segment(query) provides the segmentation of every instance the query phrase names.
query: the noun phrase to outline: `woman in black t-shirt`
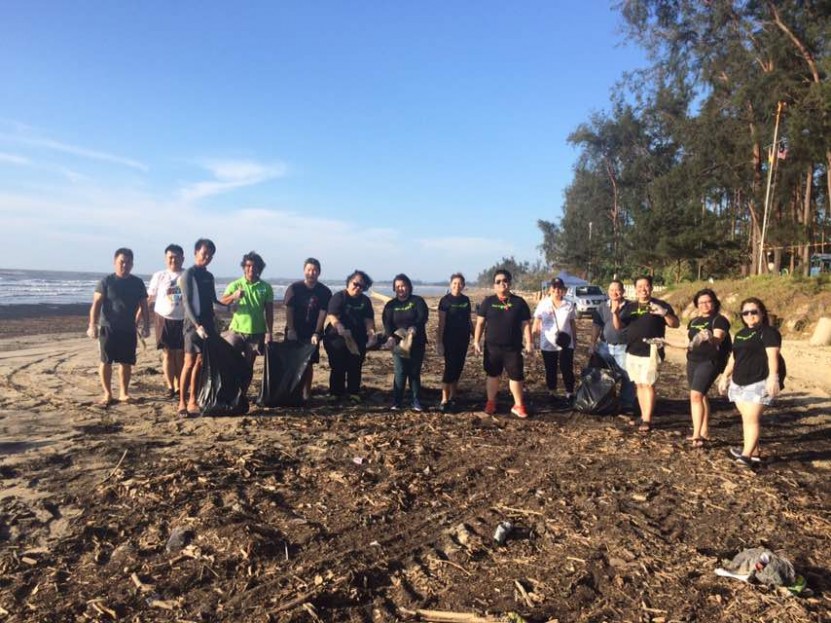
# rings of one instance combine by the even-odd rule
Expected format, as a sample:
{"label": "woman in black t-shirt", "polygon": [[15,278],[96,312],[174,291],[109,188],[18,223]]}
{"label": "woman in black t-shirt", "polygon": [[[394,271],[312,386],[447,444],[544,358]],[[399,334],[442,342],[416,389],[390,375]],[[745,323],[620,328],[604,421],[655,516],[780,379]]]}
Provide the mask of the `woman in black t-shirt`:
{"label": "woman in black t-shirt", "polygon": [[770,404],[780,391],[779,368],[779,354],[781,346],[781,337],[778,331],[770,326],[767,311],[761,300],[752,296],[741,303],[741,319],[744,326],[735,336],[732,356],[719,382],[719,389],[722,394],[727,393],[730,400],[735,403],[742,417],[743,433],[743,449],[731,448],[730,452],[739,466],[752,467],[759,462],[759,421],[765,406]]}
{"label": "woman in black t-shirt", "polygon": [[423,298],[412,293],[412,283],[408,276],[402,273],[395,276],[393,282],[393,290],[397,296],[386,303],[382,313],[384,332],[388,336],[386,347],[393,351],[394,369],[393,399],[392,410],[402,409],[405,389],[409,381],[412,400],[412,409],[417,412],[424,411],[420,402],[421,372],[427,343],[426,326],[428,315],[428,308]]}
{"label": "woman in black t-shirt", "polygon": [[362,376],[362,368],[367,348],[375,344],[377,338],[375,332],[374,311],[370,299],[364,294],[371,286],[373,282],[365,272],[356,269],[346,280],[346,288],[334,294],[329,302],[327,319],[328,323],[324,337],[324,346],[329,358],[330,369],[329,390],[331,396],[339,399],[347,395],[355,402],[360,402],[360,391]]}
{"label": "woman in black t-shirt", "polygon": [[691,417],[693,426],[693,433],[688,439],[694,447],[702,447],[709,439],[709,423],[710,407],[707,394],[720,372],[719,367],[720,348],[724,340],[729,340],[730,321],[720,314],[721,303],[713,290],[708,288],[698,291],[692,299],[699,315],[689,321],[688,328],[687,378],[690,390]]}
{"label": "woman in black t-shirt", "polygon": [[439,317],[436,338],[436,348],[439,355],[443,356],[445,365],[442,380],[442,399],[440,408],[443,413],[453,412],[456,408],[456,396],[459,380],[464,366],[472,332],[471,311],[470,299],[462,293],[466,285],[464,276],[459,272],[450,276],[449,292],[440,301],[438,307]]}

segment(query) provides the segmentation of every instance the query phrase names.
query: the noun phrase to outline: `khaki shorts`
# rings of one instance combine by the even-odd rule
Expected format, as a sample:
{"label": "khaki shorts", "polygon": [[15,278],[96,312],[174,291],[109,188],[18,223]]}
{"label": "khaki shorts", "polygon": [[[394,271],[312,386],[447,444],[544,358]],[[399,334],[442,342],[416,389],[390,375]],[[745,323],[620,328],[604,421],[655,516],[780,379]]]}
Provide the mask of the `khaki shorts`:
{"label": "khaki shorts", "polygon": [[658,370],[660,360],[657,354],[657,349],[654,345],[650,347],[653,352],[650,356],[636,356],[628,353],[626,357],[626,371],[631,381],[637,385],[654,385],[659,377]]}

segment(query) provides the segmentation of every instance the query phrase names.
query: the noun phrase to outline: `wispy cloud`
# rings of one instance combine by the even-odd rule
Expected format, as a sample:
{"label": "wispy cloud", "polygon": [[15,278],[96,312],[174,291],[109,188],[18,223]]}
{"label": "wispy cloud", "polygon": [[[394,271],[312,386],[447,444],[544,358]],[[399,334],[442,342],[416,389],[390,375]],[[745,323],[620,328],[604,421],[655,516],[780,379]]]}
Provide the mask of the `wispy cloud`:
{"label": "wispy cloud", "polygon": [[136,160],[105,152],[94,150],[79,146],[60,142],[47,138],[28,136],[20,134],[14,134],[0,133],[0,140],[20,145],[71,154],[79,157],[121,165],[142,171],[148,171],[148,166]]}
{"label": "wispy cloud", "polygon": [[27,158],[17,155],[8,153],[0,152],[0,163],[13,164],[13,165],[26,166],[31,164],[31,161]]}
{"label": "wispy cloud", "polygon": [[281,163],[275,163],[265,164],[247,160],[225,160],[208,162],[202,165],[213,175],[214,179],[190,184],[179,190],[179,197],[185,201],[192,201],[227,192],[240,188],[259,184],[277,178],[285,176],[288,167]]}

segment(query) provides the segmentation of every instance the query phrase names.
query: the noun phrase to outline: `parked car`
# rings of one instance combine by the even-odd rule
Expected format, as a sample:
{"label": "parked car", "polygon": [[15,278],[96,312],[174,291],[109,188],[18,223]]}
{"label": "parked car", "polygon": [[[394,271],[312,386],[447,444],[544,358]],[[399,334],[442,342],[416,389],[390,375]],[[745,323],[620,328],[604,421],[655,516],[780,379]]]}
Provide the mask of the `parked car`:
{"label": "parked car", "polygon": [[568,287],[565,299],[575,305],[577,316],[591,315],[594,310],[608,300],[608,297],[601,287],[592,284],[588,285],[572,286]]}

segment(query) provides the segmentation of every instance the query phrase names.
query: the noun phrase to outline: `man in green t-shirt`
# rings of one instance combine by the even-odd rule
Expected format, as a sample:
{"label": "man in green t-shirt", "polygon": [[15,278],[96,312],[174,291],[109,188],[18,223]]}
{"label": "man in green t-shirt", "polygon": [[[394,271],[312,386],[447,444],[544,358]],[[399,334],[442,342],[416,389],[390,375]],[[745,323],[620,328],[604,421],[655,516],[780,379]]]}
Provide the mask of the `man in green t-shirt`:
{"label": "man in green t-shirt", "polygon": [[274,298],[272,286],[261,280],[260,276],[266,265],[261,256],[252,251],[243,256],[241,264],[244,276],[230,283],[219,301],[227,305],[232,305],[236,307],[229,330],[224,333],[222,337],[241,353],[252,368],[257,354],[263,352],[265,342],[272,342],[272,333],[274,313]]}

